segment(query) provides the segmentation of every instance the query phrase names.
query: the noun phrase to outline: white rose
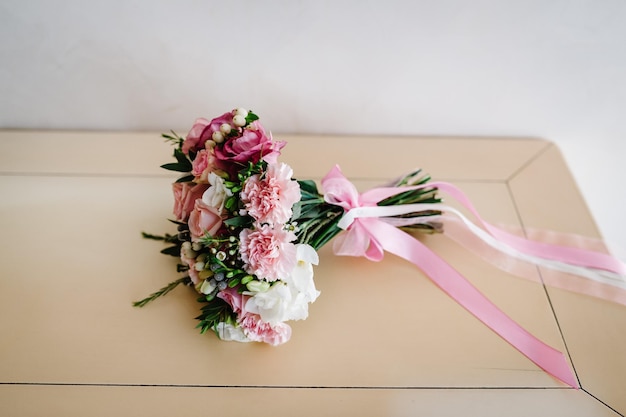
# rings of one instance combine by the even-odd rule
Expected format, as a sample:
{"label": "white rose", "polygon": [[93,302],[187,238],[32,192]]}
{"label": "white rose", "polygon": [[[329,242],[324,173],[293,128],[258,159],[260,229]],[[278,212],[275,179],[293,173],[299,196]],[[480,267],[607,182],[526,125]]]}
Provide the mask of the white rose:
{"label": "white rose", "polygon": [[224,208],[225,201],[228,197],[232,196],[232,192],[227,188],[225,186],[223,178],[217,175],[212,171],[208,176],[208,180],[210,187],[203,193],[202,200],[204,203],[217,209],[219,211],[220,215]]}

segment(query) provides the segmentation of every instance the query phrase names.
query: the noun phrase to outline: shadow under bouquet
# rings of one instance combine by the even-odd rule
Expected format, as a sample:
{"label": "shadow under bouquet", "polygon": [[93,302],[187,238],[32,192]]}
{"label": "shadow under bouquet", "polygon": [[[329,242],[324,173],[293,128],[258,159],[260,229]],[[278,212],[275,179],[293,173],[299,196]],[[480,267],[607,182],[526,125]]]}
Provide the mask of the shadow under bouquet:
{"label": "shadow under bouquet", "polygon": [[[320,295],[314,284],[313,266],[318,263],[317,251],[343,230],[338,225],[346,209],[333,200],[333,173],[340,174],[338,167],[324,180],[326,193],[322,196],[313,180],[294,180],[292,167],[277,160],[286,142],[273,140],[272,135],[265,130],[254,112],[239,108],[211,120],[197,119],[185,139],[173,133],[163,135],[174,147],[175,162],[164,164],[162,168],[179,172],[181,176],[173,185],[174,205],[172,222],[177,225],[178,233],[159,235],[144,233],[145,238],[160,240],[169,245],[160,252],[178,258],[177,272],[183,274],[180,278],[133,305],[140,307],[169,292],[180,284],[191,286],[198,292],[198,302],[202,305],[197,326],[202,334],[211,329],[221,340],[247,342],[252,341],[278,345],[289,340],[292,331],[287,321],[307,319],[309,305]],[[397,180],[392,186],[421,186],[383,199],[376,204],[383,206],[426,204],[439,203],[436,187],[424,187],[430,179],[418,170]],[[440,224],[426,220],[441,213],[430,208],[399,214],[398,219],[426,219],[407,223],[404,227],[429,232],[439,231]],[[367,244],[349,239],[335,242],[347,248]]]}

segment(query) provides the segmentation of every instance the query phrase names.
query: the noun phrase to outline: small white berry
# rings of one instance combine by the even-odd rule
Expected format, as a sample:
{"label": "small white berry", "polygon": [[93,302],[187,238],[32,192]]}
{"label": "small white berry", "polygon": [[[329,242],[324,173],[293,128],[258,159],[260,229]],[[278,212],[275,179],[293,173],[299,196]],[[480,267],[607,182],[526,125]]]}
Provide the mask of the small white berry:
{"label": "small white berry", "polygon": [[240,107],[235,110],[235,115],[240,115],[244,117],[244,118],[248,115],[248,111],[245,109]]}
{"label": "small white berry", "polygon": [[213,131],[212,137],[213,141],[217,143],[222,143],[224,140],[224,135],[219,131],[215,131],[214,133]]}
{"label": "small white berry", "polygon": [[227,123],[224,123],[220,125],[220,131],[224,134],[226,135],[230,133],[232,129],[231,125]]}
{"label": "small white berry", "polygon": [[238,114],[233,117],[233,124],[234,122],[235,126],[242,127],[246,125],[246,121],[245,117],[239,114]]}

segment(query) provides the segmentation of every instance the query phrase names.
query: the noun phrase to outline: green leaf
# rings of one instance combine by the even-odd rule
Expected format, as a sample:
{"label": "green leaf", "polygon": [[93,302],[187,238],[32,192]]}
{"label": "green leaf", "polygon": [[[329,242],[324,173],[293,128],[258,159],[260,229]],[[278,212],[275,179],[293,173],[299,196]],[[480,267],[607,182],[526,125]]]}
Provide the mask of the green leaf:
{"label": "green leaf", "polygon": [[250,225],[253,223],[253,219],[249,216],[237,216],[228,219],[224,221],[225,224],[229,226],[238,227],[245,227]]}
{"label": "green leaf", "polygon": [[194,176],[192,175],[188,175],[180,178],[175,181],[177,183],[185,182],[189,182],[193,180],[194,178]]}
{"label": "green leaf", "polygon": [[246,117],[246,125],[247,125],[259,119],[259,118],[256,114],[251,111],[249,111]]}
{"label": "green leaf", "polygon": [[180,255],[180,247],[177,245],[173,246],[171,246],[160,251],[160,253],[172,256],[179,257]]}
{"label": "green leaf", "polygon": [[291,219],[293,220],[297,219],[301,217],[301,211],[302,205],[298,202],[299,203],[295,203],[292,207],[292,214]]}
{"label": "green leaf", "polygon": [[180,165],[188,167],[187,171],[191,171],[192,169],[192,164],[188,157],[180,150],[175,148],[174,152],[174,156]]}
{"label": "green leaf", "polygon": [[297,181],[300,186],[301,192],[303,191],[317,196],[319,194],[316,183],[314,181],[310,180],[299,180]]}
{"label": "green leaf", "polygon": [[158,235],[153,235],[145,232],[141,232],[143,238],[149,239],[162,241],[166,239],[166,237]]}
{"label": "green leaf", "polygon": [[[200,321],[196,327],[196,328],[200,329],[200,333],[204,333],[210,329],[214,329],[217,324],[221,322],[230,322],[234,320],[234,314],[228,304],[220,298],[214,298],[201,308],[201,314],[195,318]],[[206,302],[204,296],[197,300],[201,302]]]}
{"label": "green leaf", "polygon": [[178,163],[167,163],[160,166],[160,167],[167,170],[181,172],[190,172],[191,170],[186,165]]}

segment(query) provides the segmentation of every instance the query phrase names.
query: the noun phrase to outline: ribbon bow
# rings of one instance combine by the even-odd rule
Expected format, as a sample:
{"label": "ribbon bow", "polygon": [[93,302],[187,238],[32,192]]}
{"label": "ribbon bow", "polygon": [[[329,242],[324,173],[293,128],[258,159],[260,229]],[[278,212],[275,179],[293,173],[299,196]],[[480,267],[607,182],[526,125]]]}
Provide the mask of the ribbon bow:
{"label": "ribbon bow", "polygon": [[[378,188],[359,194],[355,187],[342,173],[337,165],[322,180],[326,202],[343,207],[345,213],[338,226],[347,230],[337,237],[334,243],[334,250],[337,255],[364,256],[369,260],[381,261],[385,251],[396,255],[412,263],[420,269],[441,289],[472,314],[542,369],[559,380],[574,388],[579,388],[579,384],[563,354],[539,340],[509,317],[488,299],[463,276],[444,260],[419,241],[381,218],[400,214],[399,210],[406,212],[407,207],[398,206],[377,206],[378,201],[404,191],[417,189],[424,186]],[[442,187],[450,189],[455,187],[445,183],[430,183],[430,187]],[[420,204],[408,208],[413,211],[425,209]]]}

